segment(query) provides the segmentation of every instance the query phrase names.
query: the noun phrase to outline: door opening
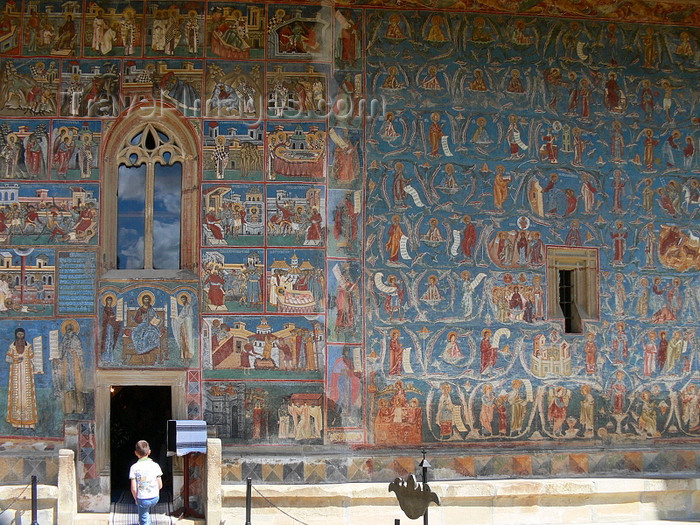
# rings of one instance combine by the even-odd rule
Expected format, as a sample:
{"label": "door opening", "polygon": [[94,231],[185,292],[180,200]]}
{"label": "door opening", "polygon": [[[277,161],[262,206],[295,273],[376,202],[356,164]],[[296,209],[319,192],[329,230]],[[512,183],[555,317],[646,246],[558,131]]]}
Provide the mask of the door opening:
{"label": "door opening", "polygon": [[171,460],[166,454],[167,421],[172,418],[171,388],[167,386],[111,386],[110,391],[110,418],[111,498],[119,498],[123,492],[129,490],[128,476],[130,467],[136,460],[134,448],[137,441],[143,439],[149,442],[151,449],[151,458],[160,464],[163,474],[163,489],[161,499],[167,494],[172,492],[172,475]]}

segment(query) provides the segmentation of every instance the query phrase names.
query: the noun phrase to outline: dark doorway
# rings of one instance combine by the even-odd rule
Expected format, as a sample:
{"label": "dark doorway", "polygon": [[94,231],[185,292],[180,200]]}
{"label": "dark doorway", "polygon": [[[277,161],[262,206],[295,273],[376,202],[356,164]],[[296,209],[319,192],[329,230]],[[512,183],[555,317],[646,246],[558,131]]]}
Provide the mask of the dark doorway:
{"label": "dark doorway", "polygon": [[137,460],[134,451],[135,443],[143,438],[149,442],[151,449],[151,458],[159,463],[164,474],[163,478],[164,490],[161,494],[161,499],[172,487],[171,460],[166,455],[167,420],[172,419],[171,406],[171,391],[169,386],[111,386],[110,421],[111,494],[113,499],[120,497],[123,492],[130,490],[128,477],[130,466]]}

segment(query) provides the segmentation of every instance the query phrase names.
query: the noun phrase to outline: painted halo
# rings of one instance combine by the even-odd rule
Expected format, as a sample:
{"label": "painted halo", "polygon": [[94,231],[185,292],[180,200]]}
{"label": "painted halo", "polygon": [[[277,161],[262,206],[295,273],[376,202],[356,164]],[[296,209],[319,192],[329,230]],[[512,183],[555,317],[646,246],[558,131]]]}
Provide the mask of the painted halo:
{"label": "painted halo", "polygon": [[76,320],[72,319],[68,319],[61,324],[61,334],[65,334],[69,325],[73,327],[73,331],[77,334],[81,331],[79,325]]}
{"label": "painted halo", "polygon": [[112,299],[112,303],[116,305],[117,299],[116,294],[113,292],[109,292],[104,294],[101,301],[102,305],[106,305],[106,299],[109,297],[113,298]]}
{"label": "painted halo", "polygon": [[155,305],[155,298],[154,294],[150,291],[147,290],[140,293],[138,297],[138,304],[142,306],[143,306],[143,299],[145,296],[149,296],[151,300],[151,305]]}

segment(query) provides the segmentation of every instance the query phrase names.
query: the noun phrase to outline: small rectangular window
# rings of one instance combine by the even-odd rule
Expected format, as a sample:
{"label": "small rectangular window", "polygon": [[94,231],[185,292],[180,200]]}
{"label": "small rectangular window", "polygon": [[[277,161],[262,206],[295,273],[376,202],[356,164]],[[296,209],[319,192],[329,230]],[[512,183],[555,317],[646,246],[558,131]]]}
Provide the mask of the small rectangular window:
{"label": "small rectangular window", "polygon": [[559,319],[563,320],[566,333],[583,333],[583,324],[585,320],[599,320],[599,270],[597,249],[591,248],[570,248],[547,246],[547,306],[548,318],[554,320]]}

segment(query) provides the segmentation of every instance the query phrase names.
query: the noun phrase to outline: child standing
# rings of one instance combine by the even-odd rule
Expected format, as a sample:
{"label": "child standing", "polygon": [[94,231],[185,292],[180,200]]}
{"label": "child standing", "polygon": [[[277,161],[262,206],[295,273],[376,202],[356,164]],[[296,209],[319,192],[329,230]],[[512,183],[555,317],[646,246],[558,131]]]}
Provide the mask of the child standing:
{"label": "child standing", "polygon": [[151,525],[150,509],[158,503],[159,499],[159,491],[162,487],[162,471],[159,465],[149,458],[151,451],[148,441],[141,440],[136,443],[135,450],[135,455],[139,458],[137,462],[131,466],[129,476],[131,483],[131,492],[138,507],[139,525]]}

